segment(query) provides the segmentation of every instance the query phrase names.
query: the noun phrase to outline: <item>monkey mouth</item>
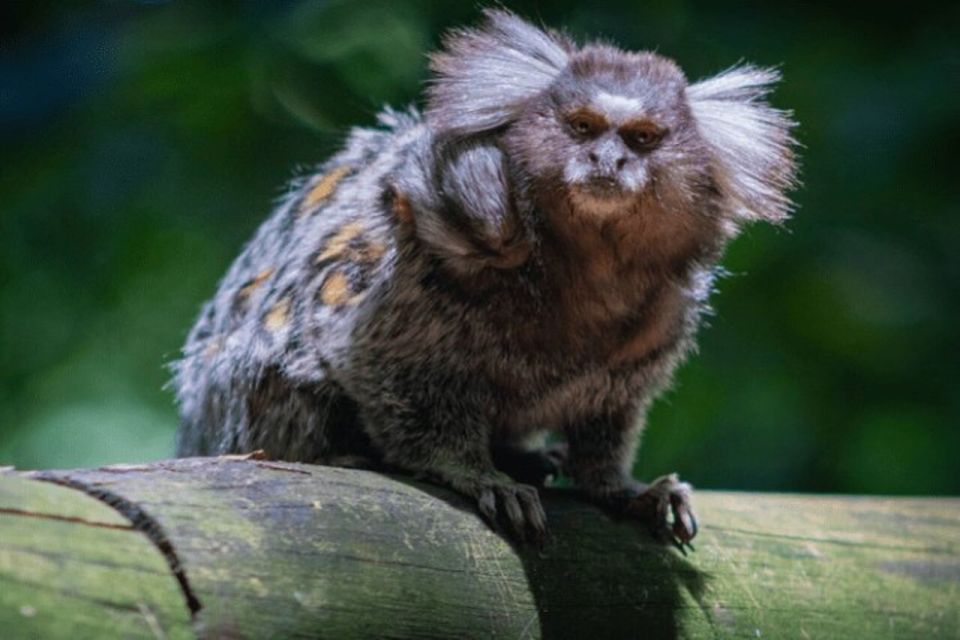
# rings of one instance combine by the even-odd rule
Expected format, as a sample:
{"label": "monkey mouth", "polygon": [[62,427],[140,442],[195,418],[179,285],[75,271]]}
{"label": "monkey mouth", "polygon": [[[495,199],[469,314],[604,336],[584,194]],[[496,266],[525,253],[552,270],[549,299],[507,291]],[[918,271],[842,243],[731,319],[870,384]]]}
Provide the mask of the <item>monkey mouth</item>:
{"label": "monkey mouth", "polygon": [[570,201],[576,211],[587,216],[601,219],[622,214],[629,211],[631,202],[635,194],[626,188],[616,179],[604,177],[589,180],[573,186],[570,191]]}
{"label": "monkey mouth", "polygon": [[584,194],[599,199],[614,199],[621,198],[627,195],[625,190],[618,179],[610,176],[593,176],[578,185],[578,189]]}

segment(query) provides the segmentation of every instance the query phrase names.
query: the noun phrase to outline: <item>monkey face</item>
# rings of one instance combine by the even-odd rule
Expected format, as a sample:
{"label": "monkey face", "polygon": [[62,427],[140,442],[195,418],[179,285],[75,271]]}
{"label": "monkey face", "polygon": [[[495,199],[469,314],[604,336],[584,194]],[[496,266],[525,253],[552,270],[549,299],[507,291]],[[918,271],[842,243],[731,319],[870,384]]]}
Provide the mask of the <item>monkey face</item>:
{"label": "monkey face", "polygon": [[684,96],[686,78],[672,61],[650,53],[635,54],[604,46],[590,46],[579,52],[549,90],[533,104],[509,138],[513,138],[511,149],[537,181],[548,181],[565,191],[576,207],[604,215],[618,211],[629,211],[631,204],[645,197],[658,197],[657,189],[670,187],[687,180],[686,169],[696,170],[696,156],[703,153]]}
{"label": "monkey face", "polygon": [[[669,132],[666,127],[647,117],[637,115],[642,112],[639,102],[633,98],[602,92],[589,104],[558,115],[574,147],[563,168],[563,180],[578,195],[599,200],[631,198],[645,190],[650,178],[650,158]],[[624,112],[625,117],[614,115],[618,112]]]}
{"label": "monkey face", "polygon": [[740,223],[756,220],[783,221],[793,206],[786,193],[796,185],[791,113],[771,107],[766,98],[781,75],[776,71],[742,64],[691,85],[673,61],[650,52],[627,52],[605,44],[579,45],[565,35],[540,29],[503,10],[486,10],[487,23],[482,28],[459,30],[449,38],[444,50],[430,56],[434,79],[428,90],[427,120],[436,135],[445,140],[495,139],[506,159],[514,189],[543,208],[571,210],[582,218],[599,214],[650,215],[655,210],[725,217],[729,234],[735,234]]}

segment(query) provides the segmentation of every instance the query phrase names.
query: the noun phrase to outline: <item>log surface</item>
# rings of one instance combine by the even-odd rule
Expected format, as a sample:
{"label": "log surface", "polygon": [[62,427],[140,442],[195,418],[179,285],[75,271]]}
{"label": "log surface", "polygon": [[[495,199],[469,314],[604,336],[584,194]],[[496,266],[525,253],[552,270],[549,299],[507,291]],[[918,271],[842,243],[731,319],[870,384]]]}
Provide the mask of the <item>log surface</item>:
{"label": "log surface", "polygon": [[545,550],[517,549],[485,525],[466,500],[445,490],[404,478],[356,470],[232,458],[208,458],[83,470],[0,474],[0,635],[13,631],[12,637],[449,638],[833,638],[960,638],[960,499],[848,497],[699,492],[694,499],[703,526],[694,553],[686,558],[652,540],[642,526],[610,516],[563,489],[543,492],[552,537]]}

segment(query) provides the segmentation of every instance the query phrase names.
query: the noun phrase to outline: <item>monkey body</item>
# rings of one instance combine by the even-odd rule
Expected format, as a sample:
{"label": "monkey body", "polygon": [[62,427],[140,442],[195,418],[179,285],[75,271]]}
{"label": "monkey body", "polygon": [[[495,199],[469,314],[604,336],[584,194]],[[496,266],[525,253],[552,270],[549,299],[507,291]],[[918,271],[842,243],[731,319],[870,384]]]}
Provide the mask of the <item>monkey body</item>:
{"label": "monkey body", "polygon": [[[384,112],[379,129],[355,129],[343,150],[293,189],[236,260],[190,334],[174,379],[182,417],[177,450],[183,456],[264,450],[273,458],[335,464],[372,460],[442,483],[476,499],[480,510],[491,522],[504,521],[516,537],[542,539],[546,521],[535,488],[513,479],[538,476],[494,463],[508,459],[530,464],[522,453],[549,431],[562,435],[570,448],[562,467],[589,497],[647,520],[683,545],[697,533],[687,486],[672,475],[645,486],[629,475],[645,411],[691,348],[723,248],[749,216],[775,218],[784,214],[783,190],[792,178],[787,120],[757,99],[771,77],[723,77],[690,88],[675,65],[652,54],[625,54],[607,47],[577,49],[567,38],[537,29],[506,12],[493,11],[484,30],[458,32],[433,62],[438,81],[431,91],[426,114]],[[738,132],[723,129],[741,108],[754,109],[734,124],[769,136],[737,154]],[[526,67],[484,78],[490,55],[499,60],[507,50]]]}
{"label": "monkey body", "polygon": [[[711,275],[700,268],[665,286],[660,273],[639,266],[628,284],[622,281],[624,271],[573,263],[574,281],[561,275],[571,261],[554,246],[552,254],[538,254],[520,269],[484,272],[471,284],[451,275],[400,216],[392,179],[407,162],[418,161],[413,142],[425,135],[423,121],[416,112],[400,116],[387,112],[385,130],[356,131],[345,151],[298,184],[238,258],[190,335],[176,378],[184,415],[200,418],[180,431],[180,452],[215,454],[264,448],[271,455],[290,460],[328,461],[363,451],[331,448],[322,431],[363,429],[359,424],[331,424],[310,435],[295,421],[278,430],[274,416],[257,421],[260,393],[278,394],[277,384],[304,395],[304,403],[324,408],[321,398],[378,396],[392,392],[391,370],[425,393],[455,396],[465,412],[487,425],[491,439],[518,444],[530,437],[603,412],[626,410],[660,385],[689,344]],[[594,318],[565,318],[563,310],[599,309]]]}

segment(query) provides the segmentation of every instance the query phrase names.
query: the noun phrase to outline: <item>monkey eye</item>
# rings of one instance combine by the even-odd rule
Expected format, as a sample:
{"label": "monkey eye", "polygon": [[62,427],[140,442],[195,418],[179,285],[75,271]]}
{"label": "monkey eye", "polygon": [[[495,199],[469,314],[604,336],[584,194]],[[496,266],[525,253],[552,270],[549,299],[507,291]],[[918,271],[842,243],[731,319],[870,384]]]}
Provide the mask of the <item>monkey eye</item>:
{"label": "monkey eye", "polygon": [[660,142],[666,134],[666,130],[650,122],[640,122],[642,123],[630,124],[623,127],[620,132],[625,143],[630,147],[636,151],[649,151],[655,148]]}
{"label": "monkey eye", "polygon": [[585,135],[590,133],[593,129],[592,124],[588,121],[584,119],[576,119],[572,124],[572,126],[577,133]]}
{"label": "monkey eye", "polygon": [[606,121],[602,116],[587,110],[579,110],[569,114],[566,118],[566,122],[571,131],[578,137],[594,137],[603,131],[607,126]]}

